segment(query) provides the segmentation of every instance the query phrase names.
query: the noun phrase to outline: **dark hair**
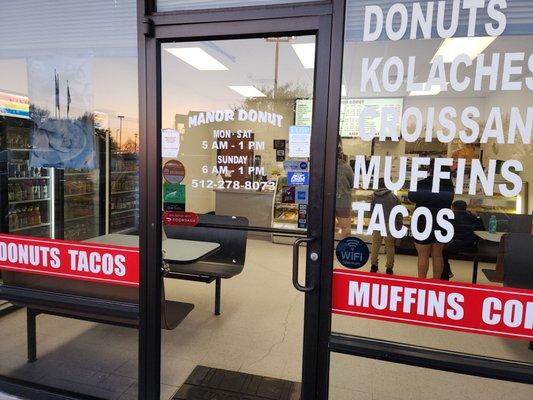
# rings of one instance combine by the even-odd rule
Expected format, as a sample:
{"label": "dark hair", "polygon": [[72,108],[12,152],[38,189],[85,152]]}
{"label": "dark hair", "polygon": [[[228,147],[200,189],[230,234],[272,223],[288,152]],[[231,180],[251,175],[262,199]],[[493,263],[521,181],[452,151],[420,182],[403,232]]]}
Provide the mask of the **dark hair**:
{"label": "dark hair", "polygon": [[[435,171],[435,158],[431,158],[430,161],[430,163],[428,167],[428,175],[433,176]],[[451,170],[450,166],[446,165],[441,165],[441,169],[440,167],[441,172],[451,172]]]}
{"label": "dark hair", "polygon": [[461,200],[458,200],[452,203],[452,207],[458,210],[462,211],[466,211],[467,209],[467,204],[465,201]]}

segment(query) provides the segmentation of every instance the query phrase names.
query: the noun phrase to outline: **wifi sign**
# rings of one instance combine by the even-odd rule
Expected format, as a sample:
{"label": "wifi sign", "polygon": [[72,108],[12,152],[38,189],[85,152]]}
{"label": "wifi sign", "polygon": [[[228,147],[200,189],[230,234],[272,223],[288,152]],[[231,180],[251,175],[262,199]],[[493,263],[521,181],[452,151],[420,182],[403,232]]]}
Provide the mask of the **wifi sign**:
{"label": "wifi sign", "polygon": [[336,249],[336,256],[338,260],[344,267],[352,269],[358,269],[364,266],[367,262],[369,258],[369,251],[368,247],[364,241],[355,237],[348,237],[339,242]]}

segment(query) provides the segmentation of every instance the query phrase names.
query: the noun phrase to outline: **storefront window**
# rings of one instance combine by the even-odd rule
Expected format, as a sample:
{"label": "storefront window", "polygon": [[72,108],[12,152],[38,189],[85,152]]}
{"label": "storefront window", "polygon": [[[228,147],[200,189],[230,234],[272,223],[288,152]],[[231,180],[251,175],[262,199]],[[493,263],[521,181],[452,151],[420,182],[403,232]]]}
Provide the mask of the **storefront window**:
{"label": "storefront window", "polygon": [[[336,276],[350,276],[351,300],[345,309],[337,308],[336,295],[344,286],[334,286],[333,332],[369,337],[525,362],[533,361],[528,345],[531,335],[531,302],[533,275],[526,253],[533,243],[531,215],[533,200],[529,185],[533,178],[531,165],[532,101],[532,26],[525,16],[533,13],[532,5],[523,1],[489,1],[469,6],[460,2],[425,2],[357,1],[347,1],[337,179]],[[382,366],[370,361],[381,384],[370,387],[339,383],[340,389],[365,390],[376,396],[377,387],[396,386],[400,374],[407,383],[406,367],[391,366],[381,372]],[[446,385],[438,385],[442,374],[427,371],[428,379],[435,382],[433,397],[450,395]],[[516,295],[520,299],[500,300],[500,292],[518,288],[527,290]],[[513,385],[492,385],[492,396],[505,395]],[[427,397],[420,386],[401,396],[410,398]],[[351,248],[365,248],[363,260],[350,258]],[[341,357],[332,357],[332,374],[339,376]],[[529,398],[528,394],[517,386],[512,398]],[[473,384],[480,388],[485,385],[474,378]],[[331,398],[339,398],[332,386]]]}
{"label": "storefront window", "polygon": [[228,8],[248,6],[254,6],[273,5],[297,3],[309,2],[309,0],[249,0],[245,1],[239,0],[224,0],[220,1],[206,0],[188,0],[184,1],[180,0],[157,0],[157,11],[162,12],[168,11],[183,10],[215,9],[218,8]]}
{"label": "storefront window", "polygon": [[[89,299],[124,300],[128,289],[133,301],[135,289],[116,286],[111,278],[86,278],[93,274],[112,275],[111,266],[94,251],[84,260],[81,249],[85,242],[112,233],[135,233],[138,228],[138,93],[136,1],[132,0],[116,2],[101,0],[89,2],[79,1],[65,2],[27,0],[0,5],[0,136],[0,250],[2,286],[18,292],[31,289],[56,295],[74,295]],[[27,353],[26,340],[26,312],[43,313],[42,303],[37,298],[34,303],[23,301],[17,305],[25,307],[0,318],[0,330],[4,339],[0,345],[0,374],[104,398],[118,398],[131,386],[136,386],[136,378],[116,373],[124,363],[137,364],[137,333],[135,329],[120,328],[42,313],[37,316],[36,354]],[[84,319],[98,319],[104,312],[87,313],[85,307],[78,307]],[[67,251],[71,258],[71,268],[63,274]],[[51,312],[62,313],[61,309],[51,308]]]}

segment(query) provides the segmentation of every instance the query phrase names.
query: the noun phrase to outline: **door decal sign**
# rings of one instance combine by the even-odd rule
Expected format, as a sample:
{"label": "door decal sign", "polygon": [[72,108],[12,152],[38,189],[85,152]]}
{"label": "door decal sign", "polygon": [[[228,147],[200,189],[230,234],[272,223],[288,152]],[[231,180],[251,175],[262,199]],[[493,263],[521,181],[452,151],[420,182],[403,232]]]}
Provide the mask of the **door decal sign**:
{"label": "door decal sign", "polygon": [[199,216],[195,213],[190,212],[168,211],[163,212],[163,221],[164,225],[185,226],[196,226],[199,222]]}
{"label": "door decal sign", "polygon": [[167,183],[174,184],[180,184],[183,180],[185,176],[185,167],[180,161],[176,160],[169,160],[164,164],[162,172],[164,179]]}
{"label": "door decal sign", "polygon": [[106,245],[50,239],[31,238],[12,235],[0,235],[0,269],[9,271],[50,276],[60,278],[64,278],[135,287],[139,286],[139,249],[123,246]]}
{"label": "door decal sign", "polygon": [[356,269],[363,267],[367,262],[369,258],[369,251],[368,247],[364,241],[356,237],[348,237],[343,239],[337,244],[336,251],[336,255],[337,259],[345,268]]}
{"label": "door decal sign", "polygon": [[333,274],[332,312],[338,314],[452,330],[512,338],[533,340],[533,293],[527,290],[441,281],[431,281],[423,279],[402,277],[335,269]]}

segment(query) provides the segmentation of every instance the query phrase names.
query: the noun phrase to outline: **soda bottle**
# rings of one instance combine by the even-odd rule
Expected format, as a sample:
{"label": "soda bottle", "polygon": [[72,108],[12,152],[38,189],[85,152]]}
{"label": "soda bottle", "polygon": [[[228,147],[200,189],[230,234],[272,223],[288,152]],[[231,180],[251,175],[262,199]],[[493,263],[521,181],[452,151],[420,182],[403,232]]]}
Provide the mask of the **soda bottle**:
{"label": "soda bottle", "polygon": [[39,206],[36,206],[34,210],[34,220],[35,224],[41,224],[41,215]]}
{"label": "soda bottle", "polygon": [[495,215],[491,215],[488,226],[489,230],[489,233],[496,233],[497,231],[497,220]]}
{"label": "soda bottle", "polygon": [[35,225],[34,218],[35,215],[34,214],[33,207],[28,207],[27,210],[27,225],[31,226]]}
{"label": "soda bottle", "polygon": [[46,180],[42,180],[41,183],[41,194],[44,199],[48,198],[48,188]]}
{"label": "soda bottle", "polygon": [[41,224],[40,212],[38,208],[38,206],[34,206],[33,209],[33,220],[35,225],[37,225]]}
{"label": "soda bottle", "polygon": [[21,208],[20,210],[19,217],[20,227],[25,227],[28,225],[27,222],[27,213],[26,208]]}
{"label": "soda bottle", "polygon": [[41,199],[41,187],[36,183],[34,183],[33,190],[33,198],[36,199]]}
{"label": "soda bottle", "polygon": [[19,184],[15,184],[14,193],[15,191],[15,197],[14,195],[15,201],[22,201],[22,189],[20,185]]}

